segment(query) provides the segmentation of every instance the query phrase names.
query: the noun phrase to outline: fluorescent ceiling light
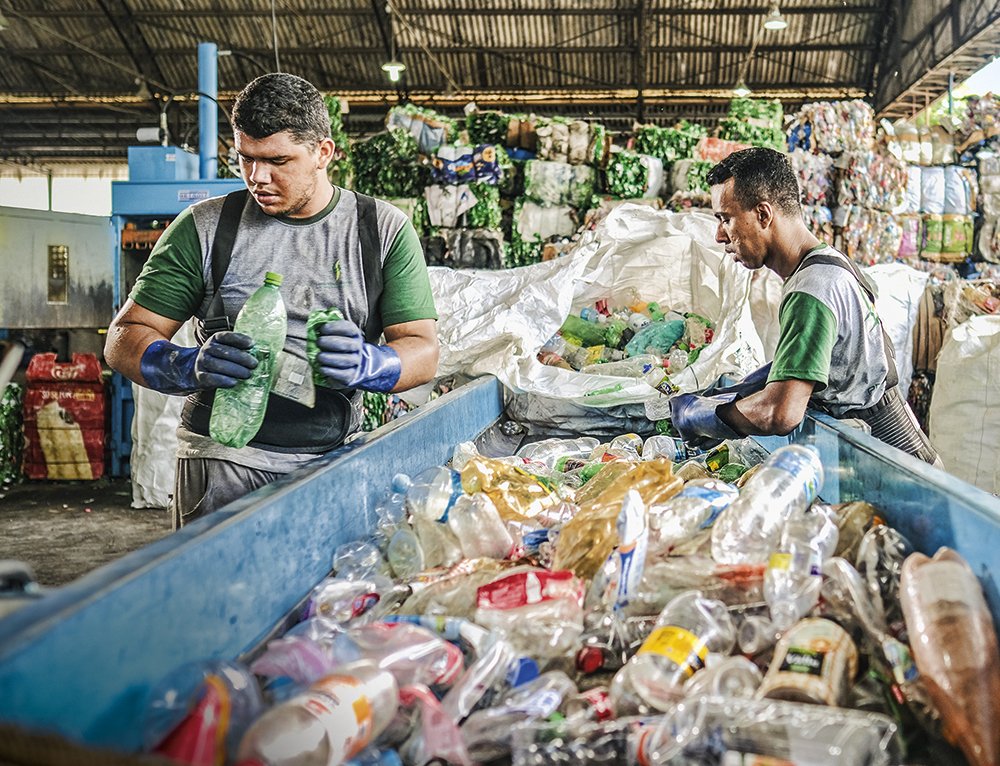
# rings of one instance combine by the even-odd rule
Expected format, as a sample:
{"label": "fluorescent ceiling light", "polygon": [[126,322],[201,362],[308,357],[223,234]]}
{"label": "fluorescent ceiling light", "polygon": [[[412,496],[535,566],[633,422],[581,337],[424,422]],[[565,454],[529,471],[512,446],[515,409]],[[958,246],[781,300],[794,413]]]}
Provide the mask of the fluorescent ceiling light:
{"label": "fluorescent ceiling light", "polygon": [[764,23],[764,28],[770,30],[782,30],[789,26],[780,11],[777,3],[772,3],[767,17]]}

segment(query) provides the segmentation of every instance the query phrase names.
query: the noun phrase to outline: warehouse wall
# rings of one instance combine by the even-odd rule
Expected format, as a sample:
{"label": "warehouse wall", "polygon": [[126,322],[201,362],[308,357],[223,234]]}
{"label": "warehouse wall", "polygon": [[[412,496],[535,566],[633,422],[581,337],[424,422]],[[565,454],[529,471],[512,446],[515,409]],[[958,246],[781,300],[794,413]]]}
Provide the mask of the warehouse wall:
{"label": "warehouse wall", "polygon": [[[0,207],[0,269],[4,273],[0,283],[0,329],[62,329],[106,327],[112,316],[112,229],[108,218],[103,217]],[[65,274],[59,271],[65,257]],[[51,249],[65,247],[65,252]],[[50,261],[55,270],[50,274]]]}

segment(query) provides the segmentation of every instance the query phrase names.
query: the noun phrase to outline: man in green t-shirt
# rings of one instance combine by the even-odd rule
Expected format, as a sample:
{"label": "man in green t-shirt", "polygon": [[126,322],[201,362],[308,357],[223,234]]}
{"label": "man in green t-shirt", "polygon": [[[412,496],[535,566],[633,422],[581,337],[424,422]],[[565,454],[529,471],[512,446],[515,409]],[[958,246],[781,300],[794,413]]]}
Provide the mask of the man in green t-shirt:
{"label": "man in green t-shirt", "polygon": [[[308,81],[280,72],[255,79],[237,96],[232,113],[235,148],[249,197],[233,197],[229,214],[223,214],[226,196],[195,204],[179,215],[157,243],[124,306],[111,324],[104,354],[109,364],[133,381],[163,393],[188,396],[178,430],[178,458],[173,509],[175,527],[214,510],[335,448],[359,427],[361,391],[403,391],[433,379],[438,362],[437,318],[420,242],[409,220],[394,206],[332,186],[326,171],[334,153],[329,116],[321,94]],[[288,331],[263,426],[247,447],[235,449],[214,442],[207,433],[214,389],[231,387],[249,376],[257,361],[249,352],[254,340],[226,329],[269,270],[283,274],[281,292],[288,315]],[[318,326],[316,367],[325,385],[315,385],[306,350],[306,324],[311,311],[337,308],[345,318]],[[211,256],[220,228],[233,235],[229,265],[215,286]],[[190,318],[197,318],[198,347],[180,347],[169,341]]]}
{"label": "man in green t-shirt", "polygon": [[797,179],[784,153],[757,147],[733,153],[709,172],[713,211],[718,223],[716,239],[735,260],[749,269],[769,268],[784,280],[779,315],[780,334],[773,362],[732,387],[710,391],[706,395],[684,394],[671,399],[672,423],[687,441],[701,447],[739,436],[788,434],[801,423],[809,404],[838,418],[861,419],[870,425],[873,436],[933,464],[937,456],[899,392],[893,354],[875,309],[873,292],[862,274],[847,257],[814,237],[802,218]]}

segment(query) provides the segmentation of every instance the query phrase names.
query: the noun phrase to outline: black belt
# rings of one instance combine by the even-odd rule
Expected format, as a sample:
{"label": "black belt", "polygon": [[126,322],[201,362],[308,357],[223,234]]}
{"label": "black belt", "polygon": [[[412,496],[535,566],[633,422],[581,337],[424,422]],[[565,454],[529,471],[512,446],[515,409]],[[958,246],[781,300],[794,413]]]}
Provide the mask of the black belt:
{"label": "black belt", "polygon": [[[290,454],[322,454],[340,446],[351,432],[354,413],[352,401],[343,391],[317,386],[315,406],[311,408],[274,394],[270,394],[263,424],[249,445],[267,451]],[[197,392],[187,398],[181,413],[181,424],[189,430],[203,436],[210,436],[209,427],[212,405],[214,401],[214,390]]]}

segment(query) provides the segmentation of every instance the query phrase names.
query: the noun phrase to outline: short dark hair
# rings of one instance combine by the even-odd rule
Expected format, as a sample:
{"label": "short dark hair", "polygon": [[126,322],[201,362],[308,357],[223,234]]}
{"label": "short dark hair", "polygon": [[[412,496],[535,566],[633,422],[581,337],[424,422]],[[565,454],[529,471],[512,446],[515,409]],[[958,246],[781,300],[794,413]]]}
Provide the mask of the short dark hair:
{"label": "short dark hair", "polygon": [[288,131],[297,142],[314,146],[330,135],[331,127],[329,113],[322,95],[313,85],[304,79],[287,73],[271,73],[259,77],[250,82],[237,96],[232,111],[233,128],[255,139],[262,139],[283,131]]}
{"label": "short dark hair", "polygon": [[709,172],[706,179],[709,186],[721,184],[732,178],[734,179],[734,194],[737,201],[745,210],[751,210],[760,202],[768,202],[790,216],[801,216],[800,192],[796,176],[786,155],[773,149],[762,147],[753,147],[734,152],[713,167]]}

